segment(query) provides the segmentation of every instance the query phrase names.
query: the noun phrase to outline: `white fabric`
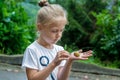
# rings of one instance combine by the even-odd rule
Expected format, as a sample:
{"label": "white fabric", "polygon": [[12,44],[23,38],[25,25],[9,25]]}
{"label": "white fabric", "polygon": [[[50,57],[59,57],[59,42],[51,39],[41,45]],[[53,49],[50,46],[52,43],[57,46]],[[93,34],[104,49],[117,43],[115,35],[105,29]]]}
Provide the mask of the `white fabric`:
{"label": "white fabric", "polygon": [[[53,49],[48,49],[44,47],[37,43],[39,42],[35,41],[33,43],[26,48],[23,59],[22,66],[23,67],[28,67],[29,68],[41,70],[45,68],[47,65],[48,61],[50,64],[55,57],[58,51],[64,50],[63,47],[56,45],[55,44]],[[54,79],[51,77],[51,74],[46,80],[57,80],[58,67],[60,66],[64,66],[65,62],[66,61],[62,61],[60,65],[58,66],[53,70],[52,75],[54,78]],[[45,63],[46,65],[46,66],[44,65]]]}

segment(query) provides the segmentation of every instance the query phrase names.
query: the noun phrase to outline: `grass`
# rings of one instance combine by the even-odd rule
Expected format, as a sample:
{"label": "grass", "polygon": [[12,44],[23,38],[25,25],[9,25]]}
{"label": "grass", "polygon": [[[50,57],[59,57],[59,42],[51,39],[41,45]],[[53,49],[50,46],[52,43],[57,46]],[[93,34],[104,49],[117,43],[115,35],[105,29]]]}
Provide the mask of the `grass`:
{"label": "grass", "polygon": [[79,60],[79,62],[81,62],[95,65],[103,67],[115,69],[119,69],[118,64],[119,66],[118,62],[119,64],[120,62],[116,61],[112,62],[107,61],[109,62],[103,62],[96,58],[91,57],[87,60]]}

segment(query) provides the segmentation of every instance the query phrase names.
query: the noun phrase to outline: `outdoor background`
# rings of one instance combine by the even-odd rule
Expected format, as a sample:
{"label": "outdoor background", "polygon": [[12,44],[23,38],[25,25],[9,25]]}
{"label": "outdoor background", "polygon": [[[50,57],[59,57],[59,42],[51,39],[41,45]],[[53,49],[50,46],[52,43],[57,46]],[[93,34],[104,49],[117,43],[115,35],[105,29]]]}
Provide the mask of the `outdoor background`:
{"label": "outdoor background", "polygon": [[[61,5],[65,8],[68,13],[68,17],[69,23],[66,27],[61,40],[57,43],[63,46],[64,48],[70,52],[80,49],[83,49],[83,51],[89,50],[89,49],[94,51],[92,56],[88,61],[84,61],[85,63],[89,63],[107,67],[116,68],[120,68],[120,17],[120,0],[47,0],[51,3],[56,3]],[[36,19],[37,11],[41,8],[37,5],[39,0],[0,0],[0,54],[12,55],[19,54],[23,54],[26,47],[35,40],[37,35],[36,28]]]}

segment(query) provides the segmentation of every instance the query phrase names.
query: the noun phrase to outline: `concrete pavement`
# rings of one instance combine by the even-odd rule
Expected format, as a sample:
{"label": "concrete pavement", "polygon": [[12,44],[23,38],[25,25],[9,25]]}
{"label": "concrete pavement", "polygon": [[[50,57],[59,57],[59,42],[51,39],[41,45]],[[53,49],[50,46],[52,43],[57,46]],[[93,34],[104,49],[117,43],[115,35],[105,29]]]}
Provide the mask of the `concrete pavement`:
{"label": "concrete pavement", "polygon": [[[100,67],[95,65],[82,63],[78,62],[74,62],[72,68],[70,76],[70,79],[68,80],[120,80],[120,69],[111,69]],[[0,80],[17,80],[15,79],[20,80],[26,80],[25,71],[21,69],[22,68],[18,65],[21,65],[22,59],[22,55],[17,55],[13,56],[12,54],[12,56],[4,55],[0,55]],[[11,64],[13,65],[10,65]]]}
{"label": "concrete pavement", "polygon": [[[0,80],[27,80],[27,79],[24,72],[16,72],[8,71],[0,70]],[[79,78],[71,77],[70,76],[69,80],[79,80]]]}
{"label": "concrete pavement", "polygon": [[[24,70],[23,69],[22,70],[20,66],[7,64],[3,63],[0,63],[0,80],[27,80],[26,75]],[[79,71],[78,72],[74,71],[76,72],[72,71],[71,71],[70,75],[69,80],[120,80],[120,77],[119,76],[109,75],[91,73]]]}
{"label": "concrete pavement", "polygon": [[[7,64],[3,63],[0,63],[0,80],[27,80],[27,78],[24,70],[23,69],[22,70],[20,66]],[[80,79],[74,76],[70,76],[69,79],[70,80],[78,80]]]}

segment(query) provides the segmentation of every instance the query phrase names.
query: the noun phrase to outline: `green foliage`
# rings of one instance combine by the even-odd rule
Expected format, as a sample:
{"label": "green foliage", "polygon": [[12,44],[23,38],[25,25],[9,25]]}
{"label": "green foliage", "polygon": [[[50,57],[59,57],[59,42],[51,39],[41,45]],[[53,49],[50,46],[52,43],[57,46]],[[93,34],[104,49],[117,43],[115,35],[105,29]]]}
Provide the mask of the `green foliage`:
{"label": "green foliage", "polygon": [[27,22],[28,18],[29,18],[24,10],[19,3],[14,0],[3,0],[1,1],[0,2],[0,9],[1,7],[0,12],[0,51],[4,53],[5,54],[19,54],[23,53],[24,50],[27,45],[31,43],[30,42],[34,39],[32,39],[31,35],[33,36],[34,33],[32,29],[33,29],[33,25],[29,26],[27,26]]}
{"label": "green foliage", "polygon": [[[111,12],[107,10],[104,10],[104,11],[98,14],[93,14],[96,16],[97,20],[96,25],[97,23],[98,29],[98,30],[101,34],[100,35],[101,37],[97,45],[96,49],[97,53],[96,56],[102,60],[105,61],[109,61],[113,62],[117,60],[120,60],[120,49],[119,51],[120,43],[120,16],[119,14],[115,14],[119,11],[116,11],[116,13],[109,13]],[[120,67],[119,65],[118,67]]]}

